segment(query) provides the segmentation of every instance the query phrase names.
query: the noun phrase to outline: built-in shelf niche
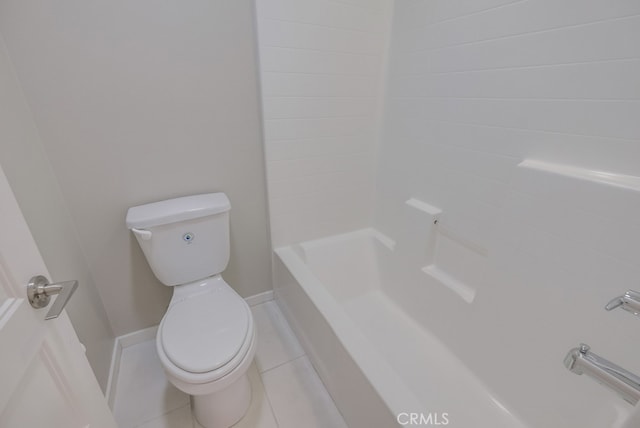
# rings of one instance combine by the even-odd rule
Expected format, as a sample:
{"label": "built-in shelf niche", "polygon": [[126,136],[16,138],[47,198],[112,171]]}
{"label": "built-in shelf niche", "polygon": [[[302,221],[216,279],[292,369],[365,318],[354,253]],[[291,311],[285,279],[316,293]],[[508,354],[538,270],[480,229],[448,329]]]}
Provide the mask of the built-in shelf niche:
{"label": "built-in shelf niche", "polygon": [[485,258],[487,252],[485,248],[458,235],[441,224],[440,219],[443,213],[441,209],[416,198],[411,198],[405,202],[406,206],[405,215],[403,222],[403,234],[399,238],[398,250],[405,253],[401,256],[406,258],[409,265],[414,266],[419,269],[432,280],[446,287],[467,303],[472,303],[476,295],[476,289],[458,277],[441,264],[442,260],[438,253],[440,241],[444,240],[455,245],[461,251]]}

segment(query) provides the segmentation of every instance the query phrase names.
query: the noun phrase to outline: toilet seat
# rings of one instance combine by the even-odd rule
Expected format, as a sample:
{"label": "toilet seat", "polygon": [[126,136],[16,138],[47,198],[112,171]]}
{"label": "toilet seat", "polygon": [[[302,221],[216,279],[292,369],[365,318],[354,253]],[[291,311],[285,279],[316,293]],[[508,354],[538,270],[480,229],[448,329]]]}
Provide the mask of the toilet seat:
{"label": "toilet seat", "polygon": [[[174,289],[174,296],[167,311],[160,324],[156,338],[156,348],[163,367],[173,384],[183,391],[193,395],[213,392],[223,387],[245,372],[255,355],[256,341],[255,326],[249,305],[218,275],[213,277]],[[211,321],[218,320],[220,326],[226,326],[232,331],[227,338],[224,346],[218,347],[215,338],[206,338],[206,334],[189,334],[179,329],[192,327],[200,333],[205,332]],[[187,355],[199,353],[201,349],[212,358],[212,362],[207,362],[197,356]],[[217,367],[209,371],[197,372],[207,367]],[[220,332],[222,337],[226,337],[226,332]],[[181,342],[184,348],[179,350]],[[197,308],[200,313],[195,314]],[[186,317],[189,321],[179,317]],[[226,307],[230,309],[227,314]]]}
{"label": "toilet seat", "polygon": [[162,328],[159,334],[163,349],[166,355],[171,362],[181,369],[191,373],[207,373],[218,369],[227,364],[237,355],[246,339],[249,328],[249,318],[246,311],[246,305],[244,301],[230,293],[216,292],[207,293],[182,300],[171,306],[165,315]]}

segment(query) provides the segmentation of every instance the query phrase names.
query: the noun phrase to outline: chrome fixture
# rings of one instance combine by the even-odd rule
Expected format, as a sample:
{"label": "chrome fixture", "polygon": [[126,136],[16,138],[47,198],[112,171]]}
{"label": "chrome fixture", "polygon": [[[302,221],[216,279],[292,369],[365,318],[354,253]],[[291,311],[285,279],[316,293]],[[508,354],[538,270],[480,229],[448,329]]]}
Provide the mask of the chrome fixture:
{"label": "chrome fixture", "polygon": [[45,307],[49,304],[52,295],[59,295],[45,317],[45,320],[53,319],[58,317],[66,305],[71,296],[78,286],[78,281],[74,280],[61,282],[50,284],[48,279],[44,276],[38,275],[31,278],[27,287],[27,293],[28,299],[32,307],[37,309]]}
{"label": "chrome fixture", "polygon": [[572,372],[579,375],[586,374],[590,376],[600,383],[612,389],[628,402],[633,405],[637,404],[640,399],[640,377],[637,376],[601,357],[591,352],[589,346],[585,344],[581,344],[578,348],[571,349],[564,360],[565,366]]}
{"label": "chrome fixture", "polygon": [[615,298],[608,303],[605,307],[606,310],[609,311],[619,307],[636,315],[640,315],[640,293],[632,290],[629,290],[623,295]]}

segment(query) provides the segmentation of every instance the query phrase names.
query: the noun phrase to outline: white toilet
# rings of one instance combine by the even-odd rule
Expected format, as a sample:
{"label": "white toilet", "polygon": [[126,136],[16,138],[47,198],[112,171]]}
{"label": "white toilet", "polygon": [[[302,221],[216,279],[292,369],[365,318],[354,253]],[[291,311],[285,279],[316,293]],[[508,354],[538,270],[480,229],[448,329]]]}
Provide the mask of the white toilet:
{"label": "white toilet", "polygon": [[212,193],[173,199],[129,208],[126,219],[127,227],[133,231],[156,277],[165,285],[175,287],[168,309],[161,322],[156,339],[157,350],[169,381],[179,389],[192,396],[194,414],[199,423],[206,428],[228,428],[242,418],[249,406],[251,399],[251,389],[246,373],[254,358],[256,347],[256,333],[251,311],[246,303],[224,280],[220,274],[226,267],[230,258],[229,219],[230,202],[224,193]]}

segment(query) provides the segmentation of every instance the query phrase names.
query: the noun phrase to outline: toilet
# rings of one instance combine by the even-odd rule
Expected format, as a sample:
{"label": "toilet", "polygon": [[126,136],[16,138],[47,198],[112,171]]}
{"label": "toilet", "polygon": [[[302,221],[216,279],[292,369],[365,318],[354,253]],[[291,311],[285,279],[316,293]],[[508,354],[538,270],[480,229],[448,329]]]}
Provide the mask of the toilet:
{"label": "toilet", "polygon": [[230,255],[229,222],[230,201],[224,193],[211,193],[173,199],[132,207],[127,212],[126,225],[134,234],[154,274],[164,285],[173,287],[173,294],[167,310],[160,324],[156,338],[157,352],[169,381],[180,390],[192,396],[193,415],[204,428],[228,428],[240,420],[248,409],[251,399],[251,390],[247,372],[256,352],[256,331],[251,311],[247,304],[222,278],[221,273],[227,266]]}

